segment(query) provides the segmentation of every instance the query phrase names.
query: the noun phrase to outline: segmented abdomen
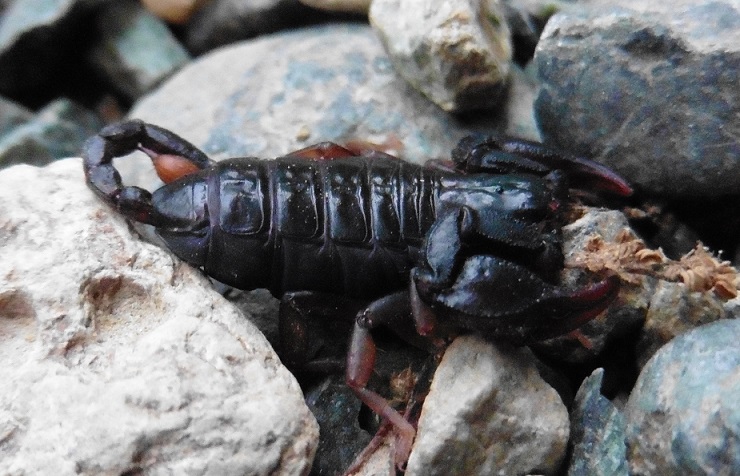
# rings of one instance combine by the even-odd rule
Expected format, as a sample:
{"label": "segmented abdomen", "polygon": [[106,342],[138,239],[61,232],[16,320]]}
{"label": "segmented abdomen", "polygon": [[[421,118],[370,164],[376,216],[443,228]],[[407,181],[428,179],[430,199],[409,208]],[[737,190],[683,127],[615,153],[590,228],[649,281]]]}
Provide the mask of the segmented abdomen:
{"label": "segmented abdomen", "polygon": [[220,163],[209,185],[211,206],[212,226],[218,215],[218,227],[213,227],[208,264],[215,270],[217,279],[238,283],[245,288],[267,287],[275,296],[293,290],[311,290],[346,294],[350,296],[373,298],[404,287],[426,233],[434,221],[437,177],[433,171],[392,158],[373,158],[353,157],[330,160],[311,160],[293,157],[284,157],[271,161],[252,159],[233,159]]}

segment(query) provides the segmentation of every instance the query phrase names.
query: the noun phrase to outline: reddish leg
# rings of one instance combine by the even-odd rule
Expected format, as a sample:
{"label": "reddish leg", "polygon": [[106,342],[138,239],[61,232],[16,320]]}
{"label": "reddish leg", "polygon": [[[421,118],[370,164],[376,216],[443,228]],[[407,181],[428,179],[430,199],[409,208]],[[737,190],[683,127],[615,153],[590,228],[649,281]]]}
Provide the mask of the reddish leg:
{"label": "reddish leg", "polygon": [[[344,363],[340,357],[345,351],[344,346],[332,346],[332,342],[340,342],[352,325],[352,318],[364,306],[363,302],[332,294],[304,291],[287,293],[281,298],[279,317],[280,356],[287,367],[293,371],[316,372],[324,374],[340,372],[344,369]],[[322,325],[318,325],[319,320]]]}
{"label": "reddish leg", "polygon": [[397,439],[395,460],[398,467],[402,467],[408,459],[415,435],[415,428],[381,396],[366,388],[375,367],[376,347],[371,334],[371,329],[381,325],[389,327],[402,338],[422,347],[429,347],[427,339],[421,339],[415,331],[410,318],[411,309],[407,292],[400,292],[375,301],[358,314],[352,334],[349,351],[347,356],[346,381],[348,385],[365,404],[377,414],[388,421],[397,430]]}

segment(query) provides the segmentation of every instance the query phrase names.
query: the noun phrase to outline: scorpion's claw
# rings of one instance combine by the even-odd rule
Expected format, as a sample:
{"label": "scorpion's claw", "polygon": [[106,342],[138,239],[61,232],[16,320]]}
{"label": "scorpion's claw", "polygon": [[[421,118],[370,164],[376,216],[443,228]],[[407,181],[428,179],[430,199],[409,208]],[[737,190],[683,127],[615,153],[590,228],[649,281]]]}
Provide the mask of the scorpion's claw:
{"label": "scorpion's claw", "polygon": [[622,196],[630,196],[634,191],[624,179],[608,168],[594,161],[560,152],[535,142],[504,137],[472,135],[461,140],[452,153],[453,159],[459,169],[469,172],[509,173],[520,172],[544,175],[554,170],[561,170],[566,174],[576,188],[602,190]]}
{"label": "scorpion's claw", "polygon": [[543,281],[538,275],[518,264],[487,255],[476,255],[467,259],[455,281],[450,287],[436,292],[427,293],[422,272],[417,277],[416,287],[423,299],[437,312],[446,316],[450,323],[460,328],[474,330],[488,337],[518,344],[525,344],[569,333],[598,315],[617,295],[621,283],[615,275],[591,285],[572,290]]}

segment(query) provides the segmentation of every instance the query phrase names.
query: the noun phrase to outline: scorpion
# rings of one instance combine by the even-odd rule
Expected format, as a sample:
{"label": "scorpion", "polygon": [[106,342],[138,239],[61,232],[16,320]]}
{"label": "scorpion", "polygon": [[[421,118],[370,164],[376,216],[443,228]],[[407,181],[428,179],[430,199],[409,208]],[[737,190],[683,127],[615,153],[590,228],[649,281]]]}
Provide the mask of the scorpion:
{"label": "scorpion", "polygon": [[[572,332],[604,310],[618,294],[620,284],[617,276],[607,276],[572,290],[558,283],[564,260],[560,236],[571,189],[603,191],[625,197],[633,191],[615,172],[595,162],[561,153],[538,143],[513,138],[476,135],[463,138],[447,160],[431,161],[424,165],[413,164],[368,147],[320,143],[268,161],[250,157],[211,161],[205,153],[169,130],[134,119],[106,126],[83,146],[83,166],[89,188],[129,220],[152,225],[173,254],[217,280],[245,291],[264,287],[281,300],[280,323],[283,359],[294,365],[306,359],[307,334],[301,306],[339,295],[368,302],[355,317],[345,364],[345,380],[360,400],[396,429],[396,463],[402,466],[411,451],[416,429],[380,395],[366,387],[375,366],[376,349],[371,330],[385,325],[410,342],[423,341],[439,347],[460,332],[474,332],[488,339],[524,345]],[[152,193],[137,186],[124,186],[112,160],[138,150],[148,155],[165,185]]]}

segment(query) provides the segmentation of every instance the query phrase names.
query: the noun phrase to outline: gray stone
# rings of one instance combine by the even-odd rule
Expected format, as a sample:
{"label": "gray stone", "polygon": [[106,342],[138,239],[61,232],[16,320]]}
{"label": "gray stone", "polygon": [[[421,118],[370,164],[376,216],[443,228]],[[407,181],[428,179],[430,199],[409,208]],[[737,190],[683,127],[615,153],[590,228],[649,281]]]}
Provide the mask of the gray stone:
{"label": "gray stone", "polygon": [[569,433],[568,412],[556,391],[544,382],[538,373],[533,354],[527,349],[492,345],[475,336],[458,337],[447,350],[436,372],[419,421],[417,437],[409,460],[406,475],[491,475],[526,474],[536,471],[549,474],[556,471],[565,455]]}
{"label": "gray stone", "polygon": [[370,441],[372,437],[368,432],[360,428],[359,414],[362,403],[348,386],[344,382],[344,376],[334,376],[327,379],[321,384],[306,393],[306,402],[319,423],[321,436],[313,467],[314,472],[320,474],[333,474],[349,468],[358,453],[362,451]]}
{"label": "gray stone", "polygon": [[501,103],[506,82],[509,74],[512,49],[502,7],[497,1],[484,2],[465,0],[450,1],[442,0],[374,0],[370,8],[370,21],[384,45],[397,71],[414,87],[446,111],[461,112],[495,107]]}
{"label": "gray stone", "polygon": [[180,262],[166,252],[137,238],[124,220],[94,196],[85,185],[80,159],[67,159],[42,168],[19,165],[0,171],[0,319],[0,465],[7,474],[201,474],[308,475],[318,436],[318,428],[292,375],[285,369],[265,339],[244,316],[214,291],[200,272]]}
{"label": "gray stone", "polygon": [[[369,27],[346,25],[314,28],[266,37],[220,49],[186,66],[154,92],[138,102],[128,115],[160,125],[179,134],[217,160],[235,156],[252,156],[271,158],[326,140],[340,142],[356,139],[372,142],[408,160],[419,163],[431,158],[448,158],[456,143],[471,130],[490,132],[505,128],[505,115],[487,114],[473,121],[464,122],[446,114],[415,91],[396,75],[379,42]],[[120,169],[133,172],[132,179],[152,167],[133,160],[121,163]],[[270,68],[265,68],[265,58],[269,58]]]}
{"label": "gray stone", "polygon": [[143,8],[139,2],[130,0],[110,2],[96,18],[100,41],[93,47],[90,60],[116,91],[132,101],[154,88],[157,84],[188,62],[191,58],[163,22]]}
{"label": "gray stone", "polygon": [[538,44],[535,59],[543,85],[536,103],[536,114],[545,140],[609,165],[633,183],[652,192],[674,196],[719,196],[736,192],[740,186],[740,120],[740,90],[737,79],[740,75],[740,3],[731,0],[708,2],[693,0],[670,2],[646,2],[638,0],[620,0],[618,8],[599,2],[591,8],[552,16]]}
{"label": "gray stone", "polygon": [[34,115],[32,111],[10,100],[0,97],[0,139],[18,126],[32,119]]}
{"label": "gray stone", "polygon": [[93,113],[67,99],[57,99],[41,110],[29,121],[17,127],[5,135],[0,137],[0,166],[5,166],[17,163],[27,163],[37,165],[42,165],[57,159],[78,155],[83,144],[86,139],[97,132],[102,126],[101,120]]}
{"label": "gray stone", "polygon": [[625,432],[626,426],[624,416],[608,399],[600,394],[604,373],[604,369],[597,369],[584,380],[577,394],[570,417],[571,429],[570,443],[572,451],[568,472],[568,476],[589,476],[593,475],[610,476],[628,476],[626,457]]}
{"label": "gray stone", "polygon": [[711,293],[690,292],[683,283],[659,281],[656,286],[651,296],[643,328],[637,343],[637,362],[639,367],[643,367],[651,356],[660,348],[675,337],[705,324],[720,320],[727,317],[724,303]]}
{"label": "gray stone", "polygon": [[659,350],[642,370],[626,406],[628,459],[631,474],[733,475],[740,474],[740,371],[740,320],[734,319],[708,324],[678,337]]}
{"label": "gray stone", "polygon": [[[588,339],[589,345],[585,346],[578,340],[568,335],[558,337],[532,345],[539,351],[558,359],[570,362],[586,362],[591,361],[605,350],[608,344],[640,328],[644,322],[656,280],[649,277],[643,277],[635,283],[622,282],[619,296],[604,313],[580,327],[579,332]],[[630,230],[627,218],[619,211],[594,208],[586,208],[579,219],[563,227],[563,249],[565,256],[565,270],[563,274],[564,286],[581,286],[586,278],[593,281],[597,277],[596,273],[584,273],[583,258],[590,255],[589,242],[596,237],[608,243],[614,243],[623,230]]]}

